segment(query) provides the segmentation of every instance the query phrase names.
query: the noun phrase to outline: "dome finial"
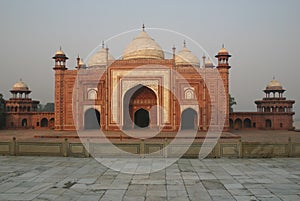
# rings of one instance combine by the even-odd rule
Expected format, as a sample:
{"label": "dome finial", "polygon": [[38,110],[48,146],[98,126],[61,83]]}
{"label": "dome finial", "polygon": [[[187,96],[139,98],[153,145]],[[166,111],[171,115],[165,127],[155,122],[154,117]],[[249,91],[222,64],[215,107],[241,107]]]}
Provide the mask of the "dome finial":
{"label": "dome finial", "polygon": [[273,80],[275,80],[275,76],[273,76]]}
{"label": "dome finial", "polygon": [[222,44],[222,48],[225,48],[224,43]]}
{"label": "dome finial", "polygon": [[60,46],[60,51],[62,51],[62,46]]}
{"label": "dome finial", "polygon": [[102,48],[106,47],[105,46],[103,39],[102,42]]}
{"label": "dome finial", "polygon": [[186,41],[184,39],[183,44],[184,49],[186,46]]}
{"label": "dome finial", "polygon": [[174,43],[172,49],[175,54],[176,47]]}
{"label": "dome finial", "polygon": [[143,22],[142,27],[142,31],[145,31],[145,26]]}

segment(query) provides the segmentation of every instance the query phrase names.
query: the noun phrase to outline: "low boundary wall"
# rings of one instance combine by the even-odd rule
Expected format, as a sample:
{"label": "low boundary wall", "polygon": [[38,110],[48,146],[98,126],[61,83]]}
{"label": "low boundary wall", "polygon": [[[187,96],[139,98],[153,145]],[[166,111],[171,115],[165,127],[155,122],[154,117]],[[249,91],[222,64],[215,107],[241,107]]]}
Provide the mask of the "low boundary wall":
{"label": "low boundary wall", "polygon": [[[9,155],[16,156],[21,155],[40,156],[89,157],[92,155],[102,157],[118,157],[121,155],[110,147],[111,144],[90,142],[85,146],[80,142],[72,142],[65,139],[59,142],[31,141],[18,141],[15,137],[10,141],[0,142],[0,155]],[[218,142],[207,157],[210,158],[252,158],[275,157],[300,157],[300,143],[295,143],[290,141],[286,143],[271,143],[249,142],[242,142],[239,140],[232,142]],[[169,144],[170,140],[163,140],[160,142],[149,142],[142,140],[140,141],[114,143],[115,147],[119,148],[127,152],[147,157],[147,154],[152,153],[154,157],[177,157],[178,152],[187,146],[184,143],[180,144]],[[197,158],[201,147],[203,143],[195,143],[190,145],[183,156],[187,158]]]}

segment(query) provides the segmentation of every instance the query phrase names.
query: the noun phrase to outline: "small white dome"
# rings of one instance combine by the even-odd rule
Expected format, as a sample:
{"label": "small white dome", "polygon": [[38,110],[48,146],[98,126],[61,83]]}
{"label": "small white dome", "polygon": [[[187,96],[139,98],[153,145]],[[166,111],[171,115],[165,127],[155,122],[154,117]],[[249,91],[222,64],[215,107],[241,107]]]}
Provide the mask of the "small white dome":
{"label": "small white dome", "polygon": [[79,63],[78,64],[80,68],[85,68],[86,66],[86,65],[80,57]]}
{"label": "small white dome", "polygon": [[274,79],[270,81],[266,87],[266,90],[283,90],[283,88],[282,84],[278,81]]}
{"label": "small white dome", "polygon": [[228,53],[228,50],[223,47],[219,50],[219,53]]}
{"label": "small white dome", "polygon": [[61,49],[59,50],[54,54],[57,55],[65,55],[65,54]]}
{"label": "small white dome", "polygon": [[[88,61],[88,65],[89,67],[96,66],[106,66],[107,64],[107,59],[106,50],[103,46],[102,48],[90,57]],[[110,63],[114,61],[115,61],[115,59],[108,51],[108,63]]]}
{"label": "small white dome", "polygon": [[81,58],[79,61],[79,65],[85,65],[85,64]]}
{"label": "small white dome", "polygon": [[218,55],[229,55],[230,56],[228,51],[224,46],[224,44],[223,44],[221,49],[218,51]]}
{"label": "small white dome", "polygon": [[212,67],[210,68],[214,67],[214,65],[210,59],[209,57],[206,61],[205,59],[205,67],[209,67],[207,68]]}
{"label": "small white dome", "polygon": [[12,91],[29,91],[29,89],[28,85],[23,82],[20,80],[20,81],[14,84],[12,88]]}
{"label": "small white dome", "polygon": [[179,53],[175,55],[175,61],[176,65],[187,65],[200,66],[200,62],[198,58],[186,47],[185,43],[184,41],[184,45],[183,49],[178,52]]}
{"label": "small white dome", "polygon": [[143,30],[138,36],[134,38],[131,42],[125,49],[123,52],[122,56],[124,60],[135,59],[164,59],[164,53],[161,47]]}
{"label": "small white dome", "polygon": [[61,56],[66,54],[62,51],[62,47],[60,47],[60,49],[56,51],[55,55],[61,55]]}

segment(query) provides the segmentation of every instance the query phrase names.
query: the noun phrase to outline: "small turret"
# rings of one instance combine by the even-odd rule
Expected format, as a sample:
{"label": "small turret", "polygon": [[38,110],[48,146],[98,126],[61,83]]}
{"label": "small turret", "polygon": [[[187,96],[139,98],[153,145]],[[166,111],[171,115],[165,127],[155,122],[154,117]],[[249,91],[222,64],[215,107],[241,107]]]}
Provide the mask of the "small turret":
{"label": "small turret", "polygon": [[66,67],[66,62],[68,59],[68,58],[62,50],[61,46],[60,49],[54,54],[56,55],[52,57],[55,61],[55,67],[52,69],[57,70],[64,70],[68,69]]}
{"label": "small turret", "polygon": [[220,68],[218,67],[223,67],[230,68],[229,63],[229,59],[231,56],[227,50],[227,49],[224,48],[224,45],[222,45],[222,47],[219,51],[217,55],[215,56],[218,60],[218,66],[216,67]]}

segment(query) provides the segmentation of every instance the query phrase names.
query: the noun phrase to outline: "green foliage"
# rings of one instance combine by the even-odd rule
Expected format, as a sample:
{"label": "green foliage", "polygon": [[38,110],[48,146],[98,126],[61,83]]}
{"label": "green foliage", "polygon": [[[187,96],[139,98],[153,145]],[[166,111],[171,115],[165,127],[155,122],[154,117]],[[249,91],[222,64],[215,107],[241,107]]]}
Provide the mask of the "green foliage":
{"label": "green foliage", "polygon": [[46,112],[54,112],[54,103],[48,103],[44,106],[43,111]]}
{"label": "green foliage", "polygon": [[46,105],[38,104],[37,111],[40,112],[54,112],[54,103],[46,103]]}
{"label": "green foliage", "polygon": [[229,94],[229,104],[230,112],[233,112],[233,105],[236,105],[238,103],[234,100],[236,99]]}

